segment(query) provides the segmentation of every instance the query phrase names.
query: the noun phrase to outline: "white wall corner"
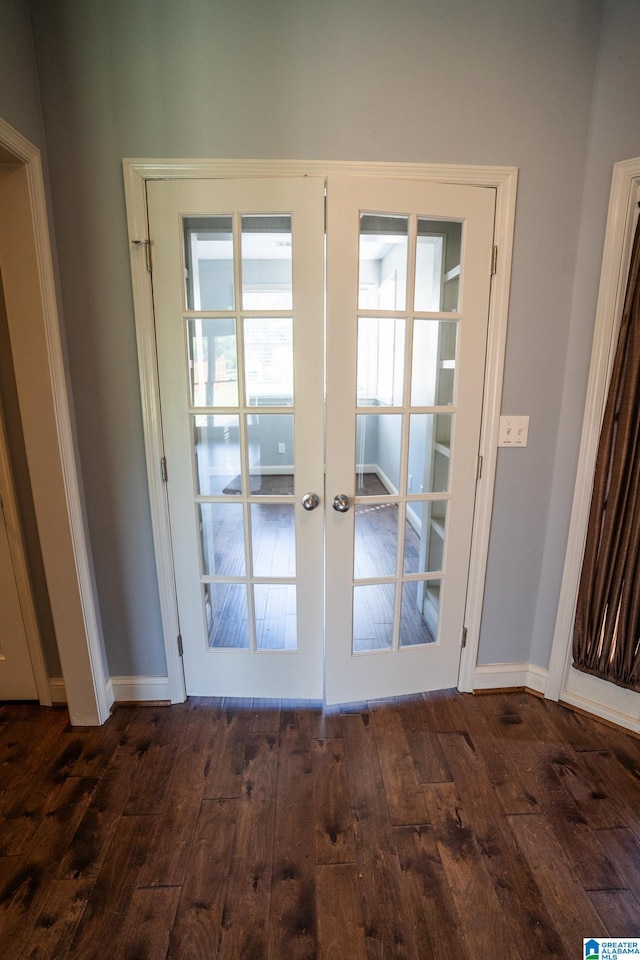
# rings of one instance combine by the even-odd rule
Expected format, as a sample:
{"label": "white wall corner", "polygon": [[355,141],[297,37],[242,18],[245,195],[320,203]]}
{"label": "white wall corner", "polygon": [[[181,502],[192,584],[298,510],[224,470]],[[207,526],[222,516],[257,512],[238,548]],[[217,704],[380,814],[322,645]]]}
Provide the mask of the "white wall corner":
{"label": "white wall corner", "polygon": [[514,687],[525,687],[537,693],[544,694],[547,677],[547,670],[534,664],[526,663],[497,663],[477,666],[475,671],[473,689],[480,690],[500,689]]}

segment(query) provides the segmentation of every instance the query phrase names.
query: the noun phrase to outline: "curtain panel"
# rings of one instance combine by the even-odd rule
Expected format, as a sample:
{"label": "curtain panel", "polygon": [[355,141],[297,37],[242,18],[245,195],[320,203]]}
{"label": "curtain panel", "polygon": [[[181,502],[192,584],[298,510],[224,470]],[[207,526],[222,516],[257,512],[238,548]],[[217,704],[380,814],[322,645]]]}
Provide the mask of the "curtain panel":
{"label": "curtain panel", "polygon": [[640,219],[636,229],[620,331],[598,448],[592,497],[574,626],[573,647],[574,668],[640,692]]}

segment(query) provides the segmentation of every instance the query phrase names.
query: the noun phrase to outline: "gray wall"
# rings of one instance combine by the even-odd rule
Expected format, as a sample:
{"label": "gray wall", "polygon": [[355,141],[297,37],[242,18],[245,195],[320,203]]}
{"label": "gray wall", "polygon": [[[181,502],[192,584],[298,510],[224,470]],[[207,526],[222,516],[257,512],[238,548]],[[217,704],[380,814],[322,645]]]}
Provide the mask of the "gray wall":
{"label": "gray wall", "polygon": [[[233,0],[32,0],[69,351],[90,526],[109,665],[113,674],[162,673],[164,666],[148,507],[121,168],[121,157],[262,157],[504,164],[520,167],[520,179],[503,410],[532,416],[528,450],[500,452],[481,644],[481,662],[529,660],[533,638],[536,657],[546,659],[567,525],[595,299],[595,272],[613,151],[639,155],[637,88],[616,62],[616,25],[625,9],[637,21],[636,0],[535,0],[399,0],[394,4],[357,0],[249,0],[241,4]],[[596,201],[582,200],[586,173]],[[597,121],[607,105],[620,120]],[[576,276],[587,279],[585,290],[573,297]],[[598,49],[602,8],[605,13],[601,58]],[[620,37],[627,50],[637,31]],[[559,429],[568,442],[558,450]]]}
{"label": "gray wall", "polygon": [[0,117],[16,129],[35,146],[42,150],[44,145],[44,136],[36,65],[28,7],[24,0],[0,0]]}

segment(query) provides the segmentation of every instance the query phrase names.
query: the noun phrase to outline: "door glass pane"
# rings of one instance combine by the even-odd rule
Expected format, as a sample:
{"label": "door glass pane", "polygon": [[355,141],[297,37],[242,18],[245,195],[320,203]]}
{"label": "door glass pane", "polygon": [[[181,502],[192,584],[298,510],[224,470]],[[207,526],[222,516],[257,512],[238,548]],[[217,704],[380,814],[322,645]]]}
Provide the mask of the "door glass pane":
{"label": "door glass pane", "polygon": [[242,288],[243,310],[292,310],[292,239],[290,215],[252,215],[242,217]]}
{"label": "door glass pane", "polygon": [[357,406],[401,406],[403,401],[404,358],[405,346],[405,319],[361,317],[358,322],[357,385]]}
{"label": "door glass pane", "polygon": [[452,414],[411,414],[410,419],[409,444],[409,463],[407,480],[408,494],[433,493],[447,492],[449,483],[450,447]]}
{"label": "door glass pane", "polygon": [[442,312],[457,312],[459,308],[459,292],[461,268],[461,254],[462,222],[430,220],[419,216],[416,259],[415,309],[419,311]]}
{"label": "door glass pane", "polygon": [[247,406],[293,406],[293,327],[291,318],[245,318],[244,325],[245,372]]}
{"label": "door glass pane", "polygon": [[415,309],[419,311],[439,312],[441,308],[442,296],[444,235],[419,235],[417,239],[416,258]]}
{"label": "door glass pane", "polygon": [[232,415],[210,416],[197,414],[193,416],[193,439],[196,463],[198,493],[202,495],[238,495],[242,494],[240,469],[239,417]]}
{"label": "door glass pane", "polygon": [[254,495],[294,495],[294,417],[290,414],[248,414],[247,421],[248,459],[250,470],[250,493]]}
{"label": "door glass pane", "polygon": [[295,530],[294,505],[279,503],[252,503],[251,510],[253,565],[253,574],[258,577],[294,577],[296,569],[295,546]]}
{"label": "door glass pane", "polygon": [[402,418],[399,414],[380,415],[376,414],[357,415],[356,434],[356,496],[381,496],[398,493],[399,480]]}
{"label": "door glass pane", "polygon": [[396,567],[398,528],[398,508],[396,504],[358,504],[355,509],[354,579],[362,579],[396,575]]}
{"label": "door glass pane", "polygon": [[254,591],[256,630],[256,644],[258,650],[284,650],[289,651],[297,649],[296,625],[296,587],[292,584],[255,584]]}
{"label": "door glass pane", "polygon": [[437,572],[443,569],[443,553],[446,529],[446,513],[447,501],[412,501],[407,504],[407,514],[405,538],[404,572],[408,574]]}
{"label": "door glass pane", "polygon": [[354,586],[353,594],[353,652],[368,652],[392,648],[395,588],[393,583]]}
{"label": "door glass pane", "polygon": [[186,305],[188,310],[205,311],[234,310],[234,274],[232,220],[232,216],[207,216],[184,218],[184,233],[186,276]]}
{"label": "door glass pane", "polygon": [[458,321],[442,321],[418,319],[414,321],[414,329],[412,353],[412,371],[411,402],[413,406],[444,406],[453,404],[454,392],[455,369]]}
{"label": "door glass pane", "polygon": [[241,504],[217,503],[199,503],[199,511],[203,572],[205,576],[241,576],[245,574],[245,559],[243,509]]}
{"label": "door glass pane", "polygon": [[204,600],[209,642],[210,647],[223,648],[249,649],[249,639],[246,586],[242,584],[226,583],[205,583],[204,588]]}
{"label": "door glass pane", "polygon": [[[435,642],[437,634],[437,606],[435,612],[435,621],[424,614],[429,601],[429,589],[436,592],[439,598],[439,581],[409,581],[403,583],[400,628],[400,647],[412,646]],[[433,632],[429,629],[428,621],[432,624]]]}
{"label": "door glass pane", "polygon": [[362,213],[360,219],[359,276],[359,309],[404,310],[406,302],[407,260],[408,238],[408,217]]}
{"label": "door glass pane", "polygon": [[189,355],[189,373],[191,405],[198,407],[225,407],[238,406],[237,362],[235,319],[198,319],[187,320]]}

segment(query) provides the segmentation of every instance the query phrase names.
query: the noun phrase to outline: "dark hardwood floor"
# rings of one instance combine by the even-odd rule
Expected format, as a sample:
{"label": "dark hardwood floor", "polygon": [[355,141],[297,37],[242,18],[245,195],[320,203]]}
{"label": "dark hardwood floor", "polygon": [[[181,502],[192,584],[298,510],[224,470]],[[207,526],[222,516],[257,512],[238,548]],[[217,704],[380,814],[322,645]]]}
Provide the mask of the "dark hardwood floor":
{"label": "dark hardwood floor", "polygon": [[556,705],[521,692],[477,697],[443,692],[415,698],[322,711],[314,706],[194,699],[173,707],[119,707],[103,728],[70,728],[66,711],[21,704],[0,706],[0,957],[4,960],[261,960],[387,960],[393,958],[472,960],[574,960],[582,956],[582,937],[640,936],[640,741]]}

